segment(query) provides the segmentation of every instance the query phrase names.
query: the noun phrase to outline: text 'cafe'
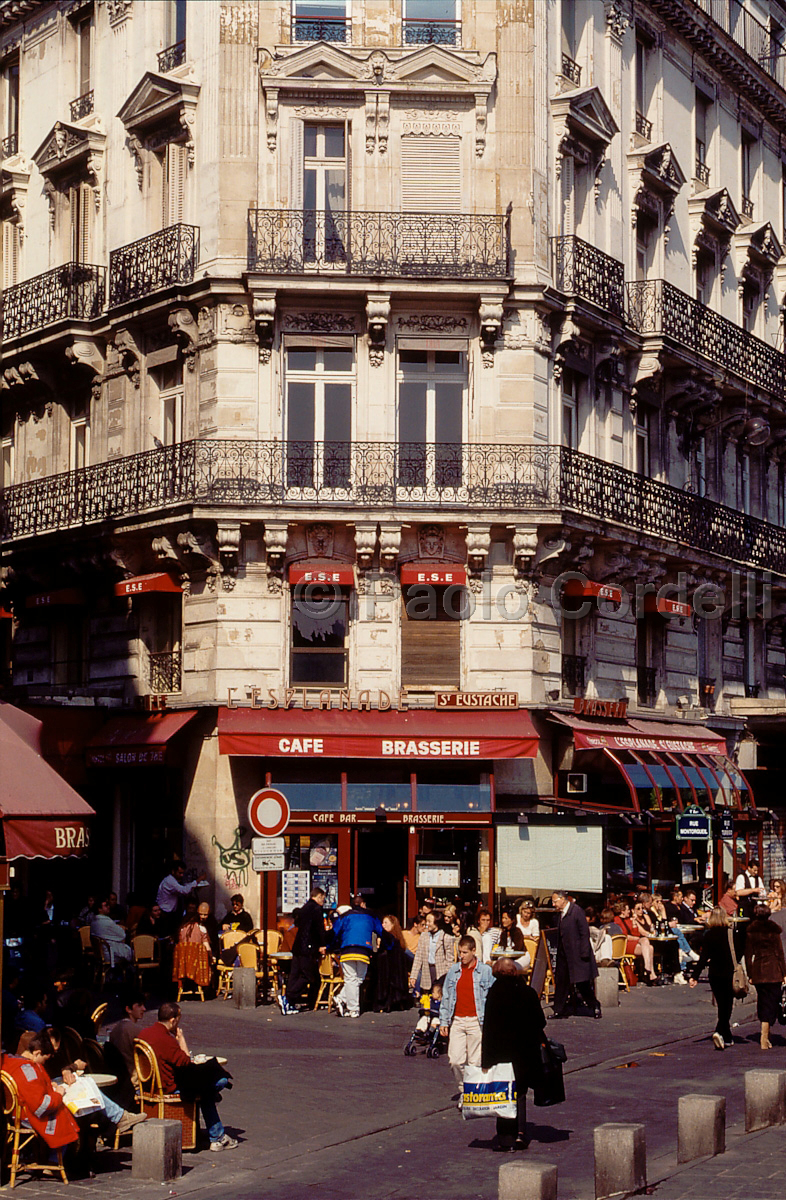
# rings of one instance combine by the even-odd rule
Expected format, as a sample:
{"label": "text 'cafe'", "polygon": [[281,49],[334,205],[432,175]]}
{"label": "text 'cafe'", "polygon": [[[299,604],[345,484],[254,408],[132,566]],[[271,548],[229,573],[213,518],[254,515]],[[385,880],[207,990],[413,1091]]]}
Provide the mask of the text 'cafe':
{"label": "text 'cafe'", "polygon": [[[218,710],[219,752],[230,757],[237,795],[250,795],[267,784],[279,789],[288,799],[293,814],[287,833],[287,871],[309,871],[311,882],[325,885],[329,900],[343,903],[352,891],[363,891],[374,908],[402,914],[414,911],[420,899],[437,888],[492,902],[494,891],[494,765],[497,760],[535,758],[539,739],[528,710],[518,709],[515,693],[445,693],[433,709],[303,708],[232,706]],[[280,910],[281,896],[270,897]]]}

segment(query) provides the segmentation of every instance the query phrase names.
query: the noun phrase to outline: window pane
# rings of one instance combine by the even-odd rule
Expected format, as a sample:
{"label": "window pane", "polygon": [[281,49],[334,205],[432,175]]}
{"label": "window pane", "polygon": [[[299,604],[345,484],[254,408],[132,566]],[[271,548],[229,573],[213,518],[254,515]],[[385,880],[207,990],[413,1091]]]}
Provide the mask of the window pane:
{"label": "window pane", "polygon": [[325,384],[324,426],[324,441],[329,442],[349,442],[351,435],[351,386],[347,384]]}
{"label": "window pane", "polygon": [[288,351],[287,363],[290,370],[303,370],[314,371],[316,367],[316,350],[309,348],[290,348]]}
{"label": "window pane", "polygon": [[324,359],[324,368],[326,372],[351,371],[354,364],[354,354],[353,349],[349,348],[343,349],[327,348],[323,351]]}
{"label": "window pane", "polygon": [[345,654],[304,654],[292,653],[292,683],[304,685],[312,684],[342,684],[345,680]]}
{"label": "window pane", "polygon": [[462,443],[462,418],[463,388],[461,384],[440,383],[436,385],[436,410],[435,439],[437,443]]}
{"label": "window pane", "polygon": [[316,156],[317,150],[317,139],[318,125],[311,123],[304,123],[304,153],[306,157],[312,157]]}
{"label": "window pane", "polygon": [[324,127],[324,153],[326,158],[343,158],[345,153],[344,145],[345,141],[345,130],[343,125],[329,125]]}
{"label": "window pane", "polygon": [[463,354],[459,351],[436,351],[434,354],[434,369],[436,373],[449,373],[454,374],[457,368],[460,369],[462,365]]}
{"label": "window pane", "polygon": [[426,368],[428,360],[428,355],[426,351],[414,350],[400,350],[400,362],[401,368],[404,373],[421,372]]}
{"label": "window pane", "polygon": [[343,648],[345,643],[347,620],[347,600],[345,596],[332,594],[324,598],[320,597],[319,588],[303,589],[303,598],[295,600],[292,607],[292,634],[294,647],[312,647],[316,649]]}
{"label": "window pane", "polygon": [[291,381],[287,389],[288,397],[287,436],[289,441],[310,442],[314,440],[314,387],[312,383]]}
{"label": "window pane", "polygon": [[399,441],[403,443],[425,443],[426,437],[426,383],[401,383],[399,391]]}

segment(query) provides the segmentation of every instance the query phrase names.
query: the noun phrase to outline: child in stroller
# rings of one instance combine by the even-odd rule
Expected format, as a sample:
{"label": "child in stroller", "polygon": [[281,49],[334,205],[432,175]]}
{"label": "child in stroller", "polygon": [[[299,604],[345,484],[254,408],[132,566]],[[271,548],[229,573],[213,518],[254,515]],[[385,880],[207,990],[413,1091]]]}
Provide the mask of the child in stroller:
{"label": "child in stroller", "polygon": [[420,1000],[417,1023],[403,1051],[406,1056],[416,1056],[420,1047],[425,1047],[427,1058],[438,1058],[445,1047],[445,1039],[440,1037],[440,1007],[442,995],[441,984],[435,983],[430,993],[422,993]]}

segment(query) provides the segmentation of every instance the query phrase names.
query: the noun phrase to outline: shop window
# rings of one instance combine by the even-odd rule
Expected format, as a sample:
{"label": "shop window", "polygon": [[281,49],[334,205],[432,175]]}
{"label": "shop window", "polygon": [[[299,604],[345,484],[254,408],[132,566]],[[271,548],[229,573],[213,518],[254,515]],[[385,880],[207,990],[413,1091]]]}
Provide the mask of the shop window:
{"label": "shop window", "polygon": [[430,484],[440,488],[460,485],[462,478],[462,449],[464,425],[464,406],[467,382],[467,355],[459,349],[431,350],[400,347],[399,352],[399,374],[398,397],[399,485],[403,487],[423,487]]}
{"label": "shop window", "polygon": [[355,374],[354,344],[350,338],[329,348],[303,344],[288,345],[286,355],[286,408],[287,482],[290,487],[307,488],[347,488],[350,482],[352,409]]}
{"label": "shop window", "polygon": [[86,631],[86,623],[81,613],[65,616],[54,616],[50,624],[50,652],[52,667],[52,681],[55,686],[68,686],[81,687],[86,681],[87,676]]}
{"label": "shop window", "polygon": [[416,584],[402,589],[401,644],[401,682],[403,687],[414,689],[429,689],[460,686],[461,670],[461,621],[467,617],[467,595],[464,589],[455,585],[445,586]]}
{"label": "shop window", "polygon": [[345,686],[348,677],[349,595],[340,589],[297,585],[292,594],[290,682],[294,686]]}
{"label": "shop window", "polygon": [[438,44],[455,46],[460,44],[460,0],[403,0],[403,44],[408,45]]}

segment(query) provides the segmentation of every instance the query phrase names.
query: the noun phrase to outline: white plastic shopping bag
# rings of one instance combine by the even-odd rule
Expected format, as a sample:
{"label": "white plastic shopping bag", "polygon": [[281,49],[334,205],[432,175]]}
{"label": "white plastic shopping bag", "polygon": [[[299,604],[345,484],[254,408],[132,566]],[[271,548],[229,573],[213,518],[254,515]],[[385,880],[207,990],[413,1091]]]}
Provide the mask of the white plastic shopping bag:
{"label": "white plastic shopping bag", "polygon": [[492,1116],[506,1118],[516,1118],[516,1087],[512,1064],[505,1063],[496,1065],[485,1072],[479,1067],[469,1066],[464,1067],[462,1102],[462,1112],[464,1119]]}

